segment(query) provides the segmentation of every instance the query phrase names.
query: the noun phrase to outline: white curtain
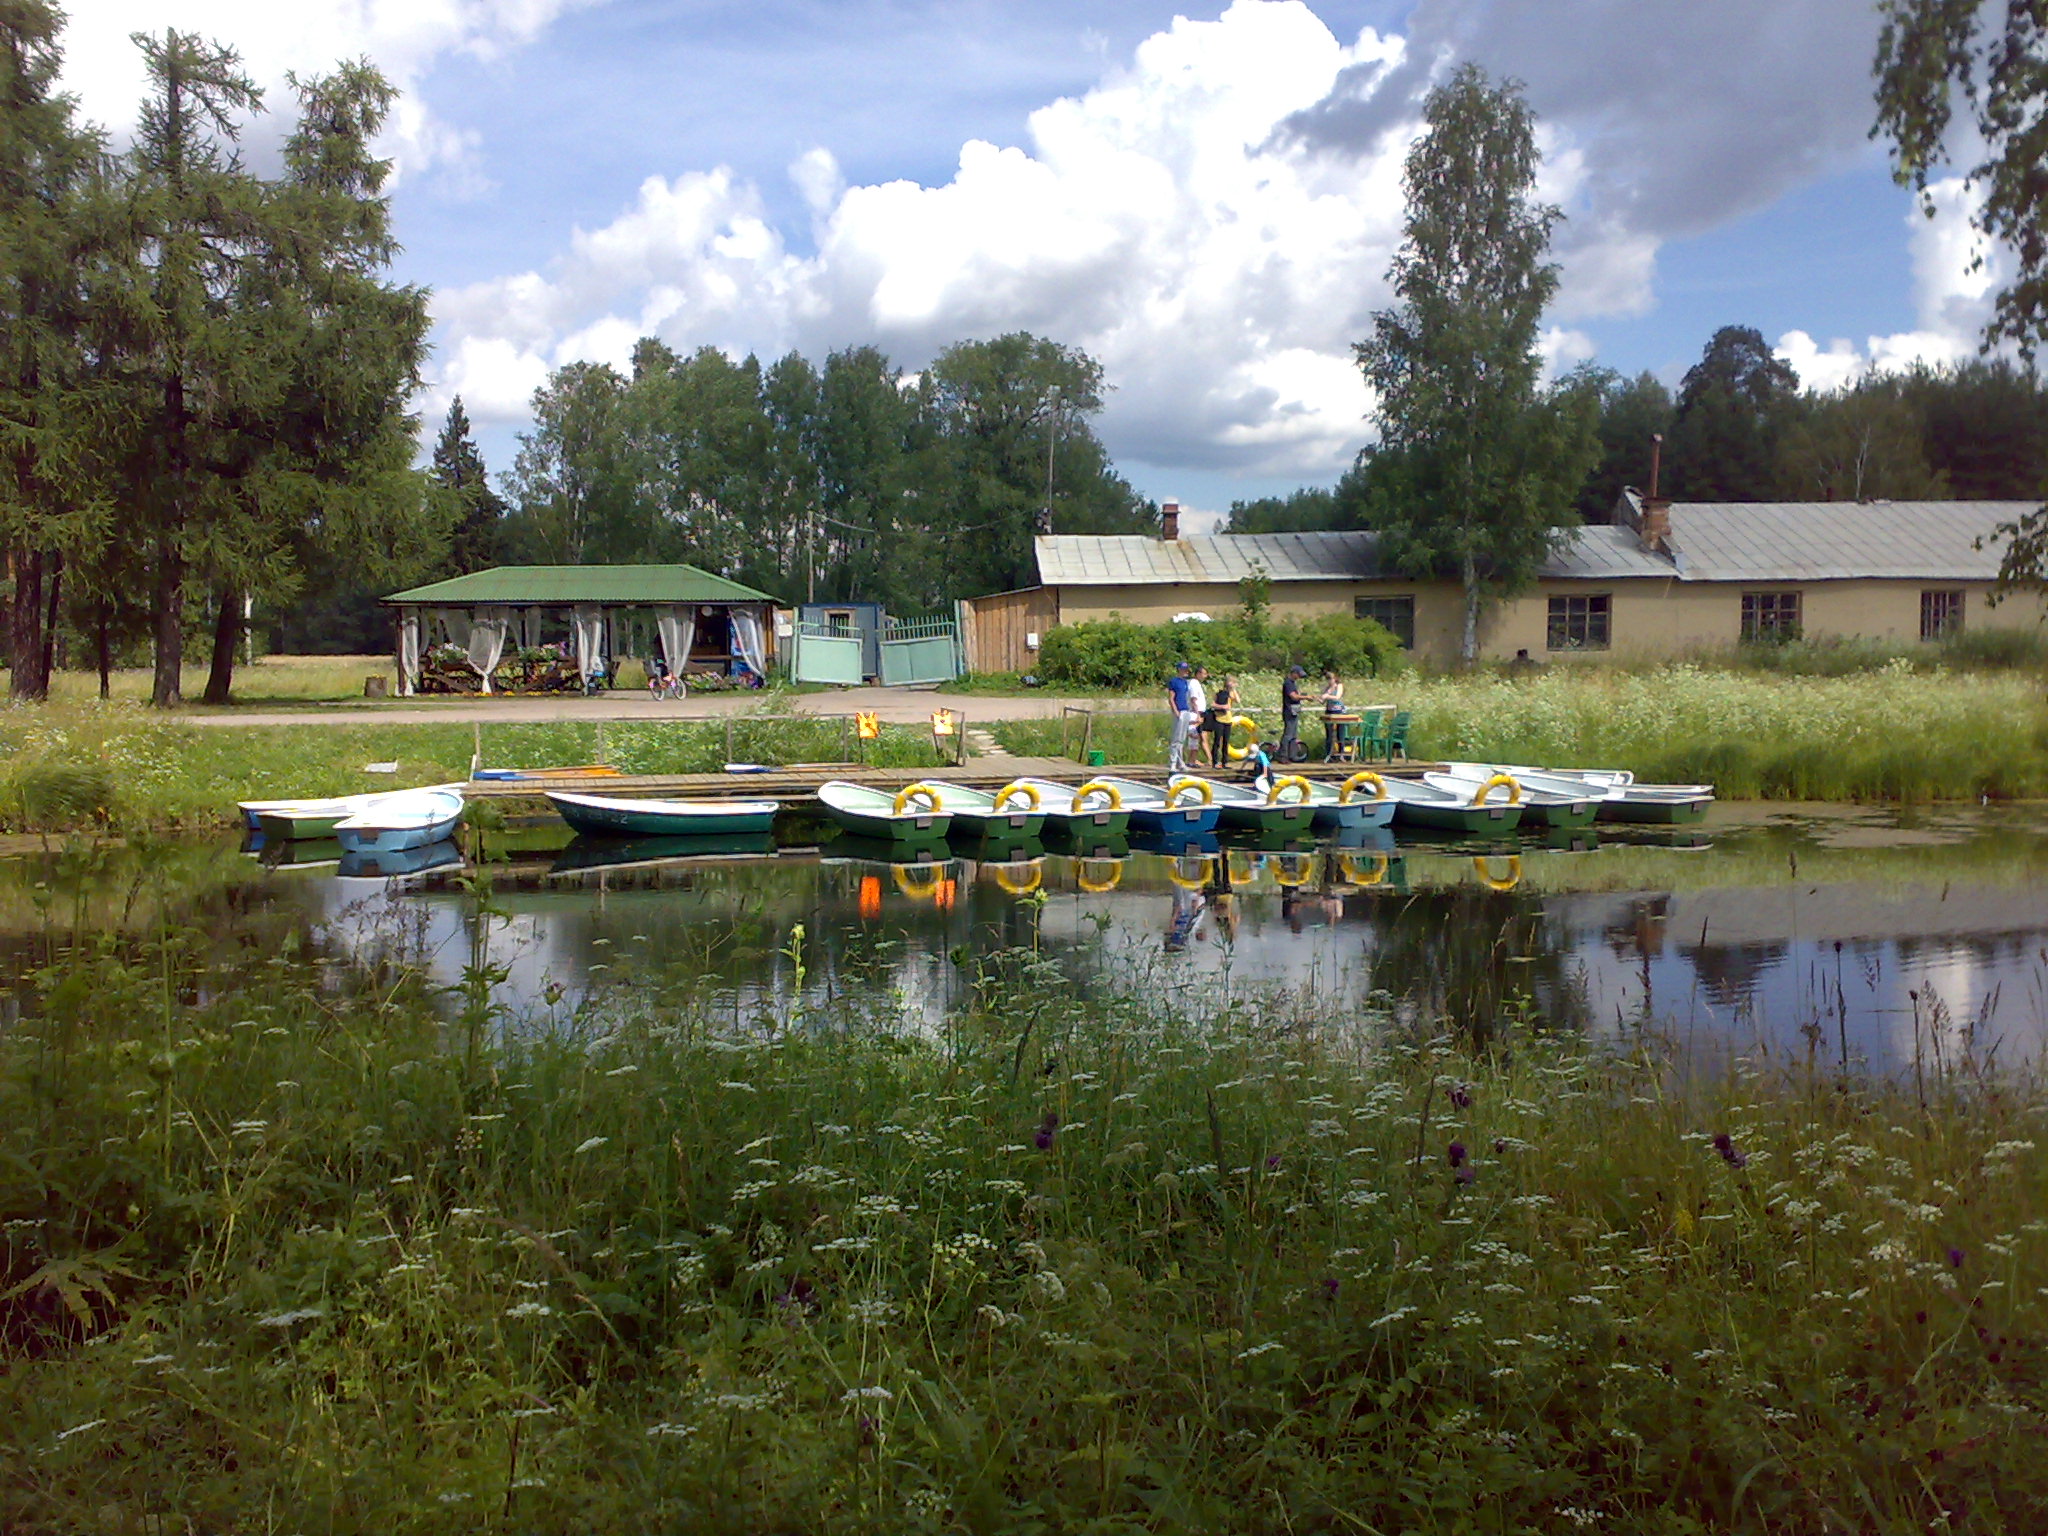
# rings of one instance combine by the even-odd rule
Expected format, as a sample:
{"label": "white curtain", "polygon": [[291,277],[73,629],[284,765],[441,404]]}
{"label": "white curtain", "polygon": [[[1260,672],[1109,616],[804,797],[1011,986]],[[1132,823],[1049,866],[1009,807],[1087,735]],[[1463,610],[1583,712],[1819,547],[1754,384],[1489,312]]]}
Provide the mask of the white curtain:
{"label": "white curtain", "polygon": [[765,638],[759,613],[752,609],[734,606],[730,611],[731,625],[734,645],[747,666],[759,677],[765,681],[767,677]]}
{"label": "white curtain", "polygon": [[573,610],[572,619],[575,657],[580,678],[587,683],[593,672],[595,663],[603,656],[604,618],[602,609],[592,606],[578,606]]}
{"label": "white curtain", "polygon": [[483,693],[492,693],[492,676],[503,654],[510,617],[508,610],[500,608],[479,608],[472,613],[466,652],[471,663],[481,674]]}
{"label": "white curtain", "polygon": [[657,610],[656,621],[662,652],[672,674],[679,679],[685,676],[690,652],[694,641],[695,609],[688,605],[671,605]]}
{"label": "white curtain", "polygon": [[533,649],[541,643],[544,610],[538,607],[527,607],[518,610],[520,646],[524,649]]}
{"label": "white curtain", "polygon": [[433,625],[440,637],[439,643],[452,644],[466,651],[469,643],[470,616],[467,610],[437,609],[430,612]]}
{"label": "white curtain", "polygon": [[416,692],[420,673],[420,621],[418,609],[405,608],[399,625],[397,658],[399,693],[401,697],[410,696]]}

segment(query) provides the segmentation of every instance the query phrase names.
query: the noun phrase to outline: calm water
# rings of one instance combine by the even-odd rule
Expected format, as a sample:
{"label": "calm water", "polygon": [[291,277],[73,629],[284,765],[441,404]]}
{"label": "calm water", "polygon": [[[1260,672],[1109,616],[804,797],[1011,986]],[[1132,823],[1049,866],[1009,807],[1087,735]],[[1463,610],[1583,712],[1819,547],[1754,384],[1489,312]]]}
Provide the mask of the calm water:
{"label": "calm water", "polygon": [[[307,928],[323,956],[348,963],[410,959],[453,984],[485,938],[517,1012],[537,1019],[657,992],[706,1004],[740,1022],[799,1006],[814,1020],[879,993],[907,1026],[937,1028],[996,955],[1030,949],[1068,974],[1178,995],[1194,1007],[1339,1003],[1488,1024],[1532,1013],[1609,1036],[1649,1028],[1697,1048],[1753,1047],[1896,1072],[1915,1063],[2033,1060],[2048,1037],[2048,806],[1924,810],[1759,805],[1719,807],[1708,825],[1641,842],[1582,835],[1564,846],[1373,842],[1288,852],[1236,848],[1087,859],[1052,855],[889,865],[859,846],[752,856],[672,857],[665,848],[605,850],[538,828],[493,839],[493,900],[503,915],[480,922],[452,847],[427,856],[455,862],[389,877],[323,861],[316,845],[287,866],[208,846],[181,851],[197,920],[225,936]],[[45,860],[4,861],[16,897],[65,883]],[[87,878],[108,889],[144,878],[115,857]],[[14,900],[15,929],[48,919],[51,901]]]}

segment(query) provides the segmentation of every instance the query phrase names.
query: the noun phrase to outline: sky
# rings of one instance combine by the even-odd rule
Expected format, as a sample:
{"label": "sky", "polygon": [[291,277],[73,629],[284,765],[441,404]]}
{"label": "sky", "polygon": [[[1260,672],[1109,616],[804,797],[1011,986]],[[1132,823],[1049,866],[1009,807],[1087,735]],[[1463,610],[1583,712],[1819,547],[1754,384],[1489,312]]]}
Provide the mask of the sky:
{"label": "sky", "polygon": [[493,470],[509,468],[534,390],[553,368],[580,358],[623,365],[638,336],[771,357],[873,343],[910,371],[953,342],[1025,329],[1089,351],[1111,387],[1096,429],[1141,494],[1219,513],[1233,500],[1333,482],[1374,432],[1351,347],[1390,298],[1385,273],[1402,235],[1401,171],[1428,88],[1464,61],[1521,81],[1539,120],[1542,196],[1566,212],[1551,248],[1562,278],[1541,345],[1553,370],[1588,361],[1677,383],[1720,325],[1754,325],[1814,388],[1835,387],[1868,369],[1971,356],[2001,267],[1995,251],[1980,265],[1961,184],[1937,184],[1933,218],[1891,180],[1882,145],[1871,141],[1875,0],[861,0],[70,0],[64,85],[118,144],[132,129],[144,85],[131,33],[177,26],[236,47],[272,109],[244,130],[250,163],[272,168],[292,113],[288,78],[367,56],[404,92],[382,147],[395,163],[396,276],[432,288],[433,348],[419,405],[429,438],[459,392]]}

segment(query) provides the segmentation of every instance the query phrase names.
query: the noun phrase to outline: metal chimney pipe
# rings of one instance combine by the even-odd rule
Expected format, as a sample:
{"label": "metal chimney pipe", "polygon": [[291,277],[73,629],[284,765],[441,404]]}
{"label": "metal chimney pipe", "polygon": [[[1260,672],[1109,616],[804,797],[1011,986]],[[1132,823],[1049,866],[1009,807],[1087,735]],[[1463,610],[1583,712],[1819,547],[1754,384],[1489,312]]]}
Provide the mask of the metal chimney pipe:
{"label": "metal chimney pipe", "polygon": [[1651,439],[1651,462],[1647,495],[1649,499],[1657,499],[1659,494],[1659,479],[1662,437],[1660,433],[1653,433]]}

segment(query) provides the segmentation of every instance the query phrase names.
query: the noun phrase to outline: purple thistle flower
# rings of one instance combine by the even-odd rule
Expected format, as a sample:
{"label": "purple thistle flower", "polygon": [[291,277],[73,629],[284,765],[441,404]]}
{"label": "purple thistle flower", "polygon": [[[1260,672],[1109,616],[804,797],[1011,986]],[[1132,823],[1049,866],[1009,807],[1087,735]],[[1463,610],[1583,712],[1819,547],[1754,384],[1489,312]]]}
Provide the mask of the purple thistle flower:
{"label": "purple thistle flower", "polygon": [[1471,1185],[1476,1179],[1476,1169],[1467,1165],[1458,1168],[1455,1175],[1457,1182],[1462,1185]]}
{"label": "purple thistle flower", "polygon": [[1735,1146],[1731,1136],[1725,1132],[1717,1134],[1713,1139],[1713,1146],[1726,1163],[1737,1169],[1746,1168],[1748,1161],[1747,1155]]}
{"label": "purple thistle flower", "polygon": [[1966,1255],[1961,1248],[1952,1246],[1948,1250],[1947,1255],[1948,1261],[1952,1268],[1961,1268],[1964,1264]]}
{"label": "purple thistle flower", "polygon": [[1460,1111],[1470,1108],[1472,1097],[1468,1084],[1459,1083],[1451,1087],[1448,1091],[1448,1096],[1451,1104]]}
{"label": "purple thistle flower", "polygon": [[1454,1141],[1447,1147],[1447,1155],[1450,1166],[1454,1169],[1461,1168],[1465,1163],[1467,1156],[1467,1149],[1461,1141]]}
{"label": "purple thistle flower", "polygon": [[1497,1156],[1506,1154],[1508,1144],[1506,1137],[1496,1137],[1492,1144],[1493,1151]]}
{"label": "purple thistle flower", "polygon": [[1331,1301],[1336,1300],[1339,1292],[1340,1282],[1335,1277],[1325,1279],[1322,1283],[1325,1299]]}
{"label": "purple thistle flower", "polygon": [[1035,1145],[1040,1151],[1049,1150],[1053,1145],[1059,1123],[1056,1113],[1047,1112],[1034,1138]]}
{"label": "purple thistle flower", "polygon": [[1282,1156],[1275,1152],[1267,1157],[1265,1165],[1268,1171],[1276,1171],[1282,1166]]}

